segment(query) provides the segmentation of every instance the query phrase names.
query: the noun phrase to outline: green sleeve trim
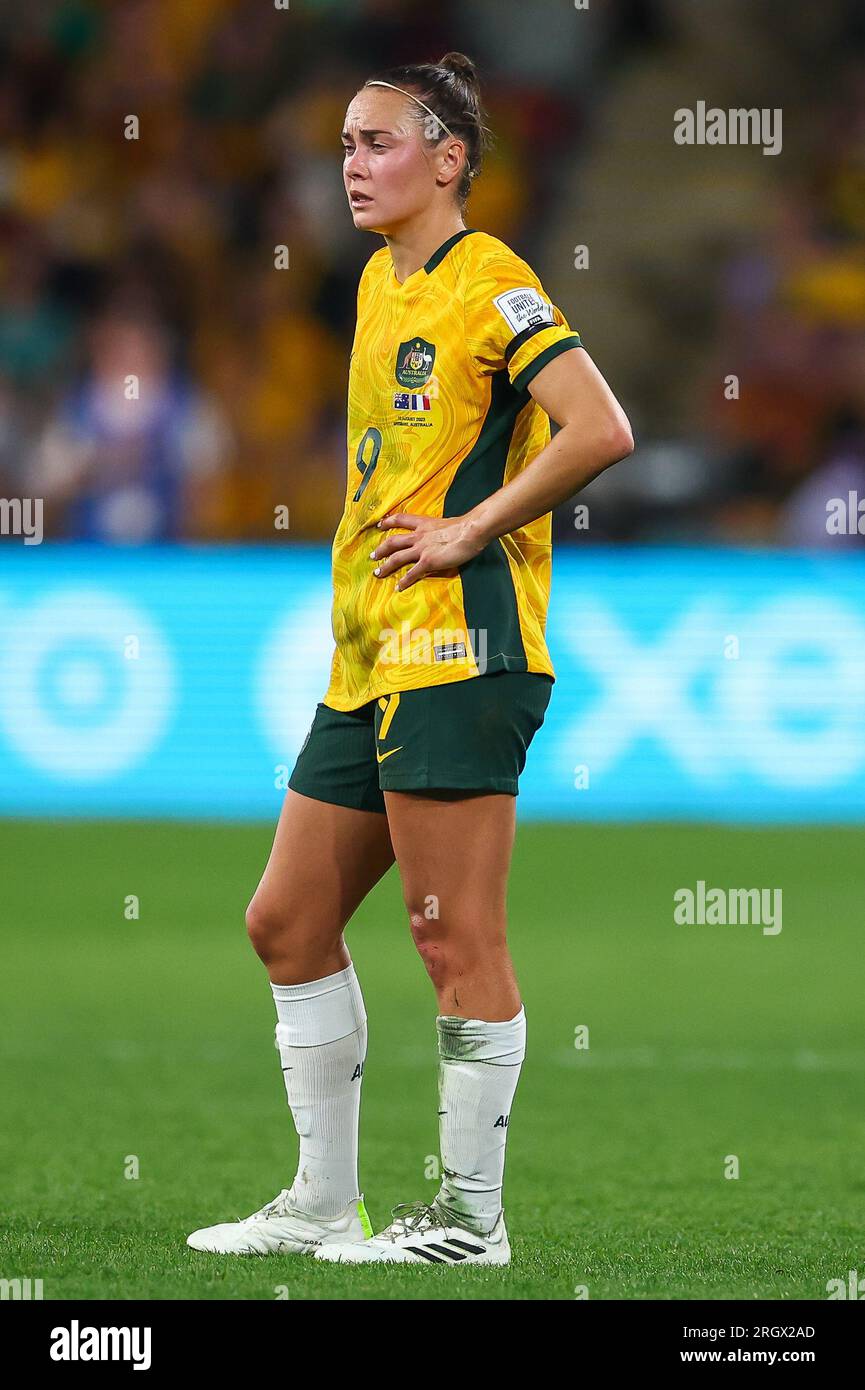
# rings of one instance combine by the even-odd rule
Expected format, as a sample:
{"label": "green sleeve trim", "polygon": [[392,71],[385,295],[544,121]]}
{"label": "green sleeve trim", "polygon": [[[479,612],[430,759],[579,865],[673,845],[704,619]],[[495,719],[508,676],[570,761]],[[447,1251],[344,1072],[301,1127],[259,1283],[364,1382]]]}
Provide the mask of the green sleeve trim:
{"label": "green sleeve trim", "polygon": [[521,370],[513,381],[512,386],[518,391],[524,390],[537,373],[549,362],[562,352],[575,347],[583,347],[579,333],[574,332],[568,336],[558,340],[546,348],[525,367]]}

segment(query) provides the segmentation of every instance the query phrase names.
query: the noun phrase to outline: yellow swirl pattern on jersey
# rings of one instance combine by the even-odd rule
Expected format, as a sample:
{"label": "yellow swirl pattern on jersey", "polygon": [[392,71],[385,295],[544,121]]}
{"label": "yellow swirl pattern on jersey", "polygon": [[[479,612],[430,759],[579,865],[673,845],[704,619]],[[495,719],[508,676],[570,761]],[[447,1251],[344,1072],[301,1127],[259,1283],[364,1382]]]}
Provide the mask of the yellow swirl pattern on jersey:
{"label": "yellow swirl pattern on jersey", "polygon": [[400,594],[395,589],[397,576],[377,580],[369,555],[385,534],[375,527],[379,519],[395,510],[437,517],[462,515],[524,468],[550,440],[549,419],[526,389],[533,376],[558,353],[580,347],[580,338],[549,300],[532,268],[496,237],[468,228],[448,239],[427,263],[399,284],[387,246],[368,260],[359,283],[357,323],[350,363],[348,397],[348,470],[345,509],[333,543],[333,632],[336,645],[325,703],[336,710],[352,710],[383,694],[460,680],[503,670],[554,673],[544,637],[551,576],[551,514],[493,542],[457,573],[425,577]]}

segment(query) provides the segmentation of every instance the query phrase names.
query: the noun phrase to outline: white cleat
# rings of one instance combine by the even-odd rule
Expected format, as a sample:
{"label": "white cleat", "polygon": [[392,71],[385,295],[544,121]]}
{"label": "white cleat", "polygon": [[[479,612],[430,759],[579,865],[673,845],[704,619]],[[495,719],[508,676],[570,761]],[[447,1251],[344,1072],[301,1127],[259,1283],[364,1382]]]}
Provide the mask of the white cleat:
{"label": "white cleat", "polygon": [[200,1229],[189,1235],[186,1243],[194,1249],[219,1254],[260,1255],[288,1253],[314,1254],[316,1250],[333,1242],[360,1242],[372,1235],[372,1227],[361,1196],[351,1201],[341,1214],[331,1219],[320,1218],[294,1209],[290,1203],[290,1189],[283,1189],[277,1197],[253,1214],[239,1221],[223,1223]]}
{"label": "white cleat", "polygon": [[482,1235],[449,1223],[435,1205],[418,1202],[394,1207],[392,1223],[378,1235],[352,1243],[331,1243],[316,1250],[315,1257],[322,1260],[343,1263],[412,1263],[428,1265],[509,1265],[511,1255],[503,1211],[490,1234]]}

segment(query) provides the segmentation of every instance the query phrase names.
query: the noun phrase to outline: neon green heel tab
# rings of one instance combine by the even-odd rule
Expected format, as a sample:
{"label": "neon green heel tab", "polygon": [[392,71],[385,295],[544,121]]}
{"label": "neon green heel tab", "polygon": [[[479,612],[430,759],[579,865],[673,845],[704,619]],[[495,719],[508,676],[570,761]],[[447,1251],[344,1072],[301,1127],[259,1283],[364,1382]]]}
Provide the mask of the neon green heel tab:
{"label": "neon green heel tab", "polygon": [[359,1197],[357,1203],[357,1210],[365,1240],[373,1237],[373,1228],[364,1204],[363,1198]]}

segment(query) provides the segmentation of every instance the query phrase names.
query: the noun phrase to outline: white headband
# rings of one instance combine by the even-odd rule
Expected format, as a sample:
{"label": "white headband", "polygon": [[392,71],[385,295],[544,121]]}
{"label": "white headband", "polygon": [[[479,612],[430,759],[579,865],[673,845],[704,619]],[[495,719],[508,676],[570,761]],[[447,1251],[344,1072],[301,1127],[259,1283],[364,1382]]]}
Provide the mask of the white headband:
{"label": "white headband", "polygon": [[373,80],[366,83],[365,86],[374,85],[383,85],[389,87],[414,100],[424,108],[444,129],[453,138],[457,138],[441,118],[416,96],[412,93],[399,88],[388,82],[381,80]]}

